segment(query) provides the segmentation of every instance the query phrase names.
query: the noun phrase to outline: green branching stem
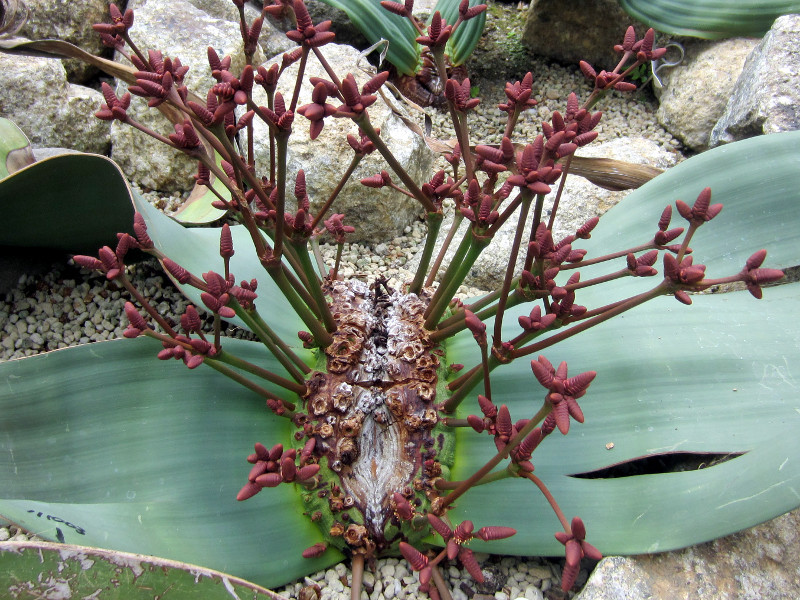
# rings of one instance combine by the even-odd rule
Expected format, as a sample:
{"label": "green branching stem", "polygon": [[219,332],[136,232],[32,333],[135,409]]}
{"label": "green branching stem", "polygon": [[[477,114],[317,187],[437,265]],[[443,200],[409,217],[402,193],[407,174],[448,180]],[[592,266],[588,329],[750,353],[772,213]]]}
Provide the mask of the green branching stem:
{"label": "green branching stem", "polygon": [[493,345],[500,345],[502,338],[502,329],[503,319],[509,293],[513,280],[523,234],[533,194],[525,188],[520,194],[522,205],[519,212],[519,218],[512,247],[511,250],[505,275],[497,305],[496,317],[494,324],[494,336]]}
{"label": "green branching stem", "polygon": [[420,261],[413,280],[409,289],[409,293],[418,294],[420,293],[425,282],[425,278],[435,246],[436,241],[443,219],[443,214],[440,212],[428,212],[427,219],[428,231],[425,244]]}
{"label": "green branching stem", "polygon": [[[426,313],[425,329],[433,330],[444,313],[457,290],[464,280],[480,254],[488,244],[491,238],[475,234],[471,228],[464,239],[467,245],[466,250],[463,254],[463,260],[458,259],[458,250],[446,273],[442,278],[442,282],[433,297]],[[464,245],[464,241],[459,248],[459,251]]]}
{"label": "green branching stem", "polygon": [[571,529],[568,521],[566,517],[552,494],[543,482],[536,476],[532,473],[528,472],[519,472],[518,475],[526,478],[533,482],[539,489],[550,505],[560,522],[566,533],[571,533]]}
{"label": "green branching stem", "polygon": [[375,130],[370,121],[367,112],[365,111],[353,119],[356,124],[360,127],[362,131],[375,146],[395,173],[401,180],[413,196],[422,206],[429,213],[440,211],[435,205],[422,191],[407,172],[398,161]]}
{"label": "green branching stem", "polygon": [[281,364],[295,381],[301,383],[305,381],[305,374],[310,373],[311,369],[301,360],[290,349],[263,320],[257,312],[245,310],[235,300],[230,305],[235,311],[237,315],[245,324],[259,339],[265,345],[267,349]]}
{"label": "green branching stem", "polygon": [[[512,473],[507,469],[496,471],[486,475],[474,483],[471,487],[483,485],[508,478],[512,476]],[[446,481],[439,479],[435,485],[436,489],[441,490],[455,490],[465,482],[463,481]]]}
{"label": "green branching stem", "polygon": [[309,242],[311,246],[315,261],[316,261],[318,270],[323,278],[327,277],[328,273],[320,248],[318,236],[315,235],[310,238]]}
{"label": "green branching stem", "polygon": [[283,248],[284,234],[285,197],[287,170],[287,161],[289,132],[279,131],[276,134],[277,169],[276,194],[275,236],[273,253],[276,260],[280,260]]}
{"label": "green branching stem", "polygon": [[302,270],[309,282],[309,290],[319,310],[320,316],[327,331],[332,332],[336,330],[336,324],[331,313],[318,278],[307,250],[307,244],[306,240],[298,241],[291,238],[287,238],[287,246],[294,248],[299,259]]}
{"label": "green branching stem", "polygon": [[286,410],[280,416],[291,419],[295,414],[293,410],[294,406],[293,404],[272,394],[266,389],[258,385],[225,365],[213,360],[205,359],[203,363],[257,394],[266,399],[276,400],[282,404]]}
{"label": "green branching stem", "polygon": [[[508,444],[471,476],[465,480],[460,482],[458,486],[450,493],[444,497],[440,507],[444,508],[452,503],[491,472],[499,463],[507,458],[512,450],[517,446],[541,423],[551,410],[552,406],[545,401],[542,406],[529,422],[519,431],[515,437],[509,440]],[[506,476],[508,476],[508,471],[504,470]]]}
{"label": "green branching stem", "polygon": [[448,249],[460,225],[464,218],[460,211],[456,211],[454,214],[454,218],[446,237],[445,238],[434,263],[430,269],[424,284],[426,287],[430,287],[434,282],[439,269],[446,255]]}
{"label": "green branching stem", "polygon": [[284,271],[282,263],[277,262],[267,261],[262,263],[287,300],[292,306],[295,311],[309,329],[311,333],[320,347],[326,347],[332,343],[332,338],[331,336],[289,281]]}
{"label": "green branching stem", "polygon": [[[508,355],[508,359],[512,360],[539,352],[561,341],[588,329],[637,306],[659,296],[671,293],[679,288],[669,280],[665,279],[654,288],[620,302],[609,305],[608,309],[588,319],[580,320],[574,325],[562,329],[543,340],[511,350]],[[453,393],[445,402],[440,405],[441,410],[446,413],[452,413],[480,381],[483,376],[483,370],[479,364],[447,386]],[[490,371],[503,363],[493,355],[489,361]],[[528,340],[542,334],[541,332],[532,332],[525,335]]]}
{"label": "green branching stem", "polygon": [[[244,371],[270,382],[300,396],[306,393],[305,385],[292,381],[238,357],[226,351],[220,350],[212,359]],[[292,410],[296,407],[294,405],[286,406]]]}
{"label": "green branching stem", "polygon": [[312,230],[317,227],[319,223],[323,220],[325,215],[338,195],[341,191],[362,159],[364,155],[360,154],[355,154],[346,171],[340,179],[337,185],[328,198],[325,203],[320,209],[317,215],[312,222],[311,227]]}
{"label": "green branching stem", "polygon": [[654,288],[632,297],[620,304],[590,319],[581,321],[574,325],[560,331],[544,340],[512,350],[510,354],[515,359],[535,353],[577,334],[657,297],[671,292],[674,285],[666,279]]}

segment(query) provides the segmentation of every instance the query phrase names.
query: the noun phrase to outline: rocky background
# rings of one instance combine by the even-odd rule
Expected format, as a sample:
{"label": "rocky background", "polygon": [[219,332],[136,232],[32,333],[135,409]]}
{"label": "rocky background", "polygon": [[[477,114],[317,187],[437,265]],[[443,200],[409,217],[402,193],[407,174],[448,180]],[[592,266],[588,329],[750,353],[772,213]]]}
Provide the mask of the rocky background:
{"label": "rocky background", "polygon": [[[655,98],[649,88],[628,96],[604,100],[600,140],[578,154],[610,157],[667,168],[693,153],[752,136],[798,129],[800,122],[800,15],[780,17],[765,38],[714,41],[663,38],[683,45],[686,55],[676,68],[659,70],[662,85]],[[583,59],[600,68],[613,68],[617,58],[608,51],[631,23],[640,31],[645,29],[620,10],[616,0],[533,0],[530,4],[489,0],[486,35],[467,67],[484,101],[474,118],[476,140],[496,143],[504,118],[494,106],[501,99],[504,82],[534,72],[534,95],[541,103],[522,121],[522,133],[535,135],[539,122],[564,107],[568,92],[589,93],[575,64]],[[167,210],[174,209],[192,188],[195,165],[131,129],[95,119],[92,114],[101,106],[100,74],[75,62],[0,54],[0,114],[18,123],[37,149],[56,147],[111,155],[134,183]],[[580,596],[583,600],[645,598],[800,598],[800,541],[797,512],[748,531],[682,551],[634,558],[607,557],[598,565]],[[378,194],[356,182],[382,168],[365,160],[335,206],[358,222],[360,243],[347,248],[345,274],[405,277],[424,231],[416,204],[389,190]],[[204,96],[210,80],[206,72],[206,45],[236,57],[240,44],[236,11],[229,0],[130,0],[127,5],[136,10],[135,38],[192,66],[188,84]],[[16,272],[5,282],[6,301],[0,305],[4,360],[57,347],[59,343],[76,343],[119,335],[101,304],[89,321],[97,325],[59,342],[40,327],[49,318],[64,321],[37,304],[37,285],[56,285],[58,277],[42,278]],[[68,2],[26,0],[32,14],[22,34],[33,39],[58,37],[96,53],[103,51],[89,25],[107,19],[107,0],[75,0]],[[563,598],[546,562],[497,560],[498,579],[494,591],[457,587],[456,598]],[[317,154],[301,133],[291,145],[291,171],[304,168],[312,199],[323,202],[343,167],[339,156],[347,156],[340,124],[324,128],[319,146],[331,149],[328,159]],[[407,169],[420,177],[431,169],[438,158],[381,102],[370,114]],[[315,0],[306,0],[315,20],[333,18],[340,46],[326,53],[337,71],[367,75],[356,67],[370,68],[357,51],[367,45],[342,14]],[[567,231],[590,216],[604,212],[625,194],[596,189],[579,178],[572,178],[562,202]],[[415,597],[398,572],[400,563],[382,564],[370,600]],[[476,266],[468,285],[484,290],[497,284],[498,265],[490,258],[502,256],[505,236],[499,236],[484,262]],[[286,24],[272,21],[264,28],[258,59],[270,62],[293,45],[282,34]],[[341,594],[338,571],[312,578],[324,586],[322,600]],[[130,111],[154,129],[168,130],[158,116],[142,111],[141,104]],[[431,113],[435,135],[446,136],[441,116]],[[149,285],[168,288],[143,267]],[[417,10],[430,11],[431,0],[417,0]],[[302,586],[300,582],[284,591],[294,595]],[[257,159],[265,161],[268,149],[261,147]],[[408,116],[421,122],[421,115],[411,111]],[[307,127],[306,119],[297,119],[297,127]],[[90,297],[90,281],[81,300]],[[252,18],[259,8],[247,5]],[[12,533],[0,528],[0,539]],[[0,269],[9,274],[8,261]],[[81,290],[83,282],[68,287]]]}

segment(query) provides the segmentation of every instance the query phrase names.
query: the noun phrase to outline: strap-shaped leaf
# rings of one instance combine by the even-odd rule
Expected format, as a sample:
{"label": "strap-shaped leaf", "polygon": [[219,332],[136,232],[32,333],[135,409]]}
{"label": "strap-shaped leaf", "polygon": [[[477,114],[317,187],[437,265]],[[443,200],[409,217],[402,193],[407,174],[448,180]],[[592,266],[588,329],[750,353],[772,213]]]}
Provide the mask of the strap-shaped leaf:
{"label": "strap-shaped leaf", "polygon": [[[288,444],[292,424],[272,414],[259,397],[204,366],[191,371],[177,361],[161,362],[154,357],[161,345],[148,339],[101,342],[0,364],[3,387],[0,397],[0,515],[48,539],[159,556],[206,566],[269,586],[276,586],[342,559],[333,549],[314,561],[301,558],[302,550],[321,540],[319,530],[303,513],[299,492],[289,485],[269,489],[242,503],[235,498],[251,467],[245,460],[255,442]],[[281,366],[258,344],[229,339],[226,350],[278,372]]]}
{"label": "strap-shaped leaf", "polygon": [[132,192],[116,164],[106,157],[87,154],[66,154],[55,156],[36,162],[0,181],[0,205],[3,209],[3,225],[0,229],[0,245],[23,247],[45,247],[73,253],[95,253],[100,245],[116,245],[116,232],[131,231],[133,212],[130,200]]}
{"label": "strap-shaped leaf", "polygon": [[0,118],[0,180],[34,162],[34,158],[29,141],[23,132],[11,121],[4,118]]}
{"label": "strap-shaped leaf", "polygon": [[[791,431],[799,425],[800,401],[796,383],[800,375],[800,324],[794,316],[800,305],[800,283],[765,289],[762,301],[745,293],[695,296],[692,306],[683,306],[671,297],[660,298],[542,352],[554,365],[567,360],[572,374],[594,369],[599,374],[580,403],[587,421],[563,437],[556,431],[534,454],[535,473],[548,485],[568,516],[580,515],[587,524],[589,540],[606,553],[641,553],[690,545],[754,525],[800,505],[800,465],[796,460],[800,444]],[[768,248],[767,267],[800,265],[800,215],[795,208],[800,197],[800,132],[759,137],[731,144],[696,156],[660,175],[632,193],[605,215],[589,240],[577,242],[593,256],[638,244],[652,236],[663,207],[679,197],[691,205],[703,186],[712,187],[712,202],[722,202],[725,208],[713,221],[701,227],[691,242],[697,262],[707,263],[710,276],[724,276],[740,270],[748,256],[760,248]],[[492,543],[486,550],[519,554],[550,554],[561,550],[551,535],[560,527],[547,504],[529,483],[521,480],[475,488],[458,501],[458,515],[476,522],[514,526],[520,532],[511,539]],[[615,478],[579,479],[571,475],[594,471],[642,456],[677,453],[745,453],[733,460],[699,471]],[[509,404],[514,419],[530,417],[541,404],[545,392],[534,380],[527,358],[497,369],[492,388],[494,402]],[[578,292],[576,302],[594,308],[655,286],[654,279],[628,279]],[[484,463],[494,447],[489,439],[475,445],[473,433],[459,432],[454,476],[464,477]],[[472,365],[481,360],[470,334],[461,334],[448,345],[448,360]],[[522,305],[511,310],[504,319],[505,340],[518,334],[516,318],[531,309]],[[624,266],[615,264],[581,269],[582,279]],[[475,401],[462,403],[461,415],[480,413]],[[682,225],[676,213],[672,226]]]}
{"label": "strap-shaped leaf", "polygon": [[749,37],[760,37],[768,31],[776,18],[781,15],[800,12],[800,2],[796,0],[620,0],[620,5],[629,15],[655,29],[669,34],[692,36],[707,39],[715,39],[740,36]]}
{"label": "strap-shaped leaf", "polygon": [[[533,454],[534,471],[552,491],[568,518],[579,514],[587,525],[587,539],[606,554],[631,554],[667,550],[706,541],[768,520],[800,505],[800,441],[794,433],[800,425],[800,364],[796,342],[800,337],[800,323],[792,316],[800,304],[800,284],[770,288],[760,302],[743,292],[698,298],[689,308],[668,297],[660,299],[543,352],[553,362],[568,361],[571,375],[593,369],[599,373],[580,403],[585,415],[585,424],[573,423],[566,437],[554,431]],[[532,484],[524,480],[507,480],[472,489],[458,501],[453,520],[470,519],[476,523],[511,526],[519,532],[510,539],[489,543],[481,550],[499,553],[540,555],[557,554],[564,550],[552,536],[560,527],[547,503]],[[677,453],[745,453],[735,459],[701,470],[614,478],[582,479],[573,476],[644,456]],[[492,387],[494,402],[508,404],[514,420],[533,416],[544,398],[544,391],[535,380],[526,359],[498,371]],[[485,463],[495,450],[491,440],[464,429],[458,433],[454,478],[463,478]],[[474,341],[465,334],[447,353],[460,361],[468,354],[475,359]],[[475,401],[462,403],[461,415],[480,413]]]}
{"label": "strap-shaped leaf", "polygon": [[384,9],[380,4],[380,0],[320,0],[323,2],[346,13],[349,19],[372,45],[382,39],[389,41],[386,59],[395,66],[400,74],[414,75],[418,67],[420,48],[415,40],[418,35],[415,29],[407,19]]}
{"label": "strap-shaped leaf", "polygon": [[88,547],[33,541],[20,542],[0,541],[0,588],[10,592],[18,590],[33,597],[51,597],[55,591],[63,597],[89,598],[101,591],[104,599],[148,600],[166,593],[168,597],[178,600],[202,597],[206,600],[244,598],[282,600],[282,597],[266,589],[241,579],[202,567],[160,558]]}

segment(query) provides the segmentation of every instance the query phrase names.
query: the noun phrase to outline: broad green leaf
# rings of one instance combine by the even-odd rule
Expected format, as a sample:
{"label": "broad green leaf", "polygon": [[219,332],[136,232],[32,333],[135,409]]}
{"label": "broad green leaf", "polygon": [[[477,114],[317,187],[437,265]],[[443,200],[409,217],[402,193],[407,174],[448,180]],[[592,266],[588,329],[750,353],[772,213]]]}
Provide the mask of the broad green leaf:
{"label": "broad green leaf", "polygon": [[131,190],[115,163],[103,156],[86,154],[66,154],[54,156],[34,163],[0,181],[0,203],[4,216],[3,224],[0,228],[0,245],[10,246],[50,248],[73,253],[93,253],[102,245],[116,245],[116,232],[131,230],[133,211],[130,201]]}
{"label": "broad green leaf", "polygon": [[[319,530],[303,513],[298,491],[287,485],[265,491],[242,503],[235,498],[251,467],[245,460],[257,440],[267,445],[289,442],[291,423],[272,414],[259,397],[203,365],[191,372],[179,361],[162,362],[154,358],[161,345],[148,339],[100,342],[0,364],[0,450],[0,515],[47,539],[159,556],[214,568],[268,586],[276,586],[342,559],[340,554],[331,550],[315,561],[301,558],[301,551],[322,539]],[[279,373],[280,365],[258,344],[231,339],[224,344],[229,351]]]}
{"label": "broad green leaf", "polygon": [[[554,431],[534,453],[535,474],[548,486],[569,519],[581,515],[587,527],[587,539],[606,554],[630,554],[668,550],[716,538],[768,520],[800,505],[800,440],[795,433],[800,425],[800,341],[800,322],[792,316],[800,306],[800,283],[768,289],[760,302],[743,292],[697,298],[690,308],[664,297],[542,352],[552,362],[568,361],[570,375],[593,369],[599,373],[580,403],[585,415],[585,424],[573,423],[567,436]],[[482,550],[498,553],[541,555],[560,554],[564,550],[552,536],[561,527],[543,497],[529,481],[515,479],[475,488],[458,500],[453,516],[456,521],[469,518],[477,525],[506,525],[519,530],[514,537],[480,546]],[[677,453],[746,453],[741,456],[704,470],[606,479],[578,479],[571,475],[596,470],[645,455]],[[531,417],[541,405],[545,392],[533,376],[526,358],[496,372],[492,388],[494,402],[508,404],[513,420]],[[466,429],[459,431],[454,478],[465,478],[495,452],[492,440]],[[459,360],[468,355],[475,357],[471,336],[461,336],[447,355]],[[466,401],[460,409],[461,416],[479,413],[476,401]]]}
{"label": "broad green leaf", "polygon": [[[668,170],[634,191],[602,218],[589,240],[581,240],[577,246],[589,250],[588,258],[638,245],[652,238],[662,211],[670,203],[673,207],[672,227],[684,227],[688,224],[675,209],[675,200],[679,198],[691,206],[703,188],[710,187],[712,191],[711,203],[723,203],[724,208],[716,218],[700,227],[690,243],[695,263],[706,264],[708,277],[721,277],[734,274],[742,269],[748,257],[762,248],[768,251],[764,267],[785,268],[800,264],[800,230],[797,207],[800,202],[800,132],[796,131],[751,138],[716,148],[693,157]],[[652,288],[653,279],[626,278],[600,290],[586,290],[578,299],[605,303]],[[580,270],[583,280],[624,266],[624,257],[616,262]]]}
{"label": "broad green leaf", "polygon": [[[223,274],[224,265],[219,253],[220,228],[185,228],[151,205],[138,194],[133,193],[134,208],[144,216],[148,226],[148,234],[153,240],[157,248],[180,265],[199,277],[210,269]],[[298,331],[304,329],[303,323],[259,262],[251,239],[245,227],[236,225],[231,227],[235,253],[230,260],[230,270],[237,282],[256,278],[259,282],[255,304],[264,320],[272,327],[281,338],[290,342],[297,340]],[[199,307],[203,306],[200,296],[201,291],[191,287],[179,285],[185,295]],[[242,326],[241,321],[236,318],[231,321]]]}
{"label": "broad green leaf", "polygon": [[154,597],[167,597],[176,600],[202,597],[206,600],[240,598],[268,599],[281,600],[280,596],[266,589],[236,577],[202,567],[155,557],[80,546],[35,541],[13,542],[0,542],[0,588],[10,593],[44,598],[59,597],[89,598],[98,596],[106,600],[150,600]]}
{"label": "broad green leaf", "polygon": [[[230,192],[215,175],[211,174],[211,185],[216,192],[203,185],[195,185],[190,195],[173,216],[178,222],[188,225],[202,225],[211,223],[224,217],[227,211],[213,207],[211,203],[218,199],[218,195],[230,201],[231,196]],[[216,164],[221,165],[222,160],[219,154],[215,153]]]}
{"label": "broad green leaf", "polygon": [[321,0],[327,4],[345,12],[352,23],[366,38],[372,45],[382,39],[389,41],[386,59],[395,66],[400,74],[414,75],[418,67],[420,48],[415,40],[418,35],[416,30],[407,19],[388,11],[380,6],[380,0]]}
{"label": "broad green leaf", "polygon": [[10,120],[0,117],[0,180],[34,162],[35,160],[30,146],[30,142],[22,131]]}
{"label": "broad green leaf", "polygon": [[[567,360],[572,374],[594,369],[599,374],[580,403],[587,419],[584,425],[574,424],[566,438],[555,432],[534,454],[535,473],[548,485],[569,518],[579,514],[587,524],[589,540],[606,553],[642,553],[690,545],[754,525],[800,505],[799,440],[790,432],[800,424],[800,395],[796,392],[800,369],[800,322],[793,316],[800,307],[799,283],[765,289],[760,302],[744,292],[695,296],[693,306],[685,306],[670,297],[658,299],[542,352],[554,365]],[[589,249],[589,257],[638,244],[652,236],[663,207],[679,197],[690,204],[705,185],[713,188],[712,200],[726,206],[714,220],[700,228],[691,243],[697,262],[707,264],[710,277],[737,273],[749,255],[763,247],[770,251],[765,266],[784,267],[799,264],[800,132],[759,137],[718,148],[685,161],[636,190],[605,215],[591,237],[577,246]],[[562,552],[552,535],[560,526],[544,500],[529,482],[516,480],[474,489],[458,502],[458,515],[481,524],[517,526],[518,536],[484,546],[487,551],[518,554],[549,554]],[[607,479],[578,479],[569,475],[600,469],[639,457],[675,452],[698,453],[746,453],[733,460],[699,471]],[[530,357],[497,369],[492,388],[495,402],[509,404],[513,420],[532,416],[545,395],[530,371]],[[656,278],[628,279],[581,291],[575,301],[593,308],[653,287]],[[494,446],[489,439],[476,445],[473,433],[460,431],[455,477],[463,477],[486,462]],[[471,336],[462,334],[448,345],[448,360],[473,365],[480,359]],[[503,325],[508,339],[518,333],[517,318],[531,309],[521,305],[507,315]],[[583,280],[624,266],[613,264],[582,269]],[[462,415],[479,412],[473,401],[461,406]],[[682,225],[676,212],[672,226]]]}
{"label": "broad green leaf", "polygon": [[659,31],[672,34],[692,36],[707,39],[716,39],[728,37],[761,37],[768,31],[778,16],[800,12],[800,2],[796,0],[620,0],[621,7],[634,18]]}

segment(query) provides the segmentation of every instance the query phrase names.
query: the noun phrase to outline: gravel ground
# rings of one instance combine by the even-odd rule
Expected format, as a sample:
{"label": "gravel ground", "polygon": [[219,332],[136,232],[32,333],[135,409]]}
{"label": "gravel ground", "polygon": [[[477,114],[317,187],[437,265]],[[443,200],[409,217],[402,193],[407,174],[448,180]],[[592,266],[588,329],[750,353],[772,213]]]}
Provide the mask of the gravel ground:
{"label": "gravel ground", "polygon": [[[18,358],[69,346],[120,337],[124,329],[120,320],[126,295],[106,284],[105,278],[65,264],[57,264],[44,276],[22,276],[17,286],[0,300],[0,361]],[[557,559],[524,559],[483,555],[481,562],[485,572],[492,574],[490,586],[479,587],[455,566],[444,567],[443,574],[453,590],[453,600],[496,598],[502,600],[574,597],[575,591],[565,595],[559,588],[561,561]],[[373,246],[347,245],[341,272],[346,277],[370,278],[383,273],[396,286],[412,276],[404,267],[425,235],[424,223],[415,223],[406,228],[405,235]],[[629,95],[613,94],[597,107],[605,112],[599,129],[601,142],[619,135],[647,137],[674,151],[680,150],[679,143],[657,125],[654,114],[657,105],[644,91]],[[522,134],[531,139],[539,130],[539,122],[550,117],[554,109],[563,111],[569,90],[579,90],[582,98],[589,94],[588,86],[577,68],[560,67],[532,58],[527,68],[533,72],[535,95],[541,103],[521,120]],[[403,561],[385,559],[378,562],[377,573],[365,573],[364,600],[417,599],[418,580]],[[131,279],[152,298],[161,314],[180,315],[187,303],[150,261],[131,266]],[[495,105],[504,98],[502,85],[477,79],[483,101],[472,120],[474,140],[489,143],[498,143],[505,116]],[[347,565],[341,564],[332,569],[320,572],[277,591],[295,599],[305,586],[320,585],[320,600],[349,598]],[[179,205],[180,196],[160,197],[148,194],[154,203],[168,213]],[[12,527],[0,528],[0,539],[20,539],[26,535]],[[434,135],[451,137],[442,133],[443,115],[433,113]],[[249,334],[231,327],[227,334],[241,337]],[[585,567],[578,579],[579,587],[586,579],[587,571]],[[324,248],[323,252],[329,260],[335,249]],[[461,290],[466,295],[475,295],[477,290]]]}

